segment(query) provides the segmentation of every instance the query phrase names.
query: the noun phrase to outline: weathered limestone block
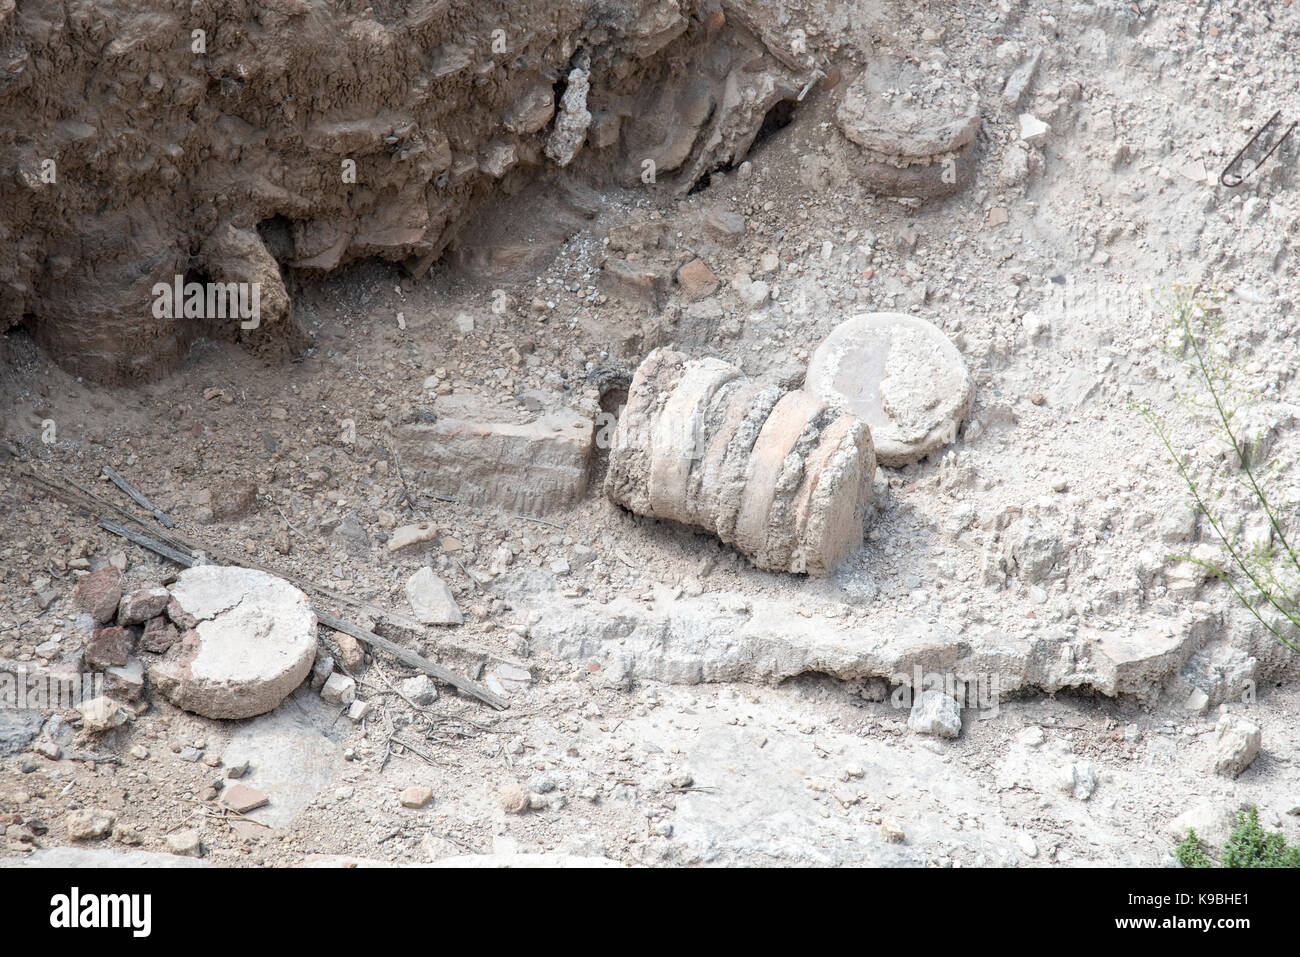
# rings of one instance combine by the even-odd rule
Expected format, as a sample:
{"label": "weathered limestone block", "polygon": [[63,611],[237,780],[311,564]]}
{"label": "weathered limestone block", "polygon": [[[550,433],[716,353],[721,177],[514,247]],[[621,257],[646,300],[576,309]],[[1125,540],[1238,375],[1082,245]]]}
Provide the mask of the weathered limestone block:
{"label": "weathered limestone block", "polygon": [[667,349],[656,349],[640,364],[614,436],[605,488],[609,499],[637,513],[703,527],[739,549],[759,568],[823,575],[860,542],[876,469],[870,429],[859,418],[835,410],[802,389],[790,392],[744,377],[736,367],[717,359],[692,360]]}
{"label": "weathered limestone block", "polygon": [[529,424],[444,417],[433,423],[418,423],[402,426],[397,433],[398,450],[407,475],[435,494],[447,496],[469,504],[491,504],[519,513],[538,515],[568,505],[579,499],[586,489],[593,439],[593,420],[575,411],[561,411],[542,415]]}

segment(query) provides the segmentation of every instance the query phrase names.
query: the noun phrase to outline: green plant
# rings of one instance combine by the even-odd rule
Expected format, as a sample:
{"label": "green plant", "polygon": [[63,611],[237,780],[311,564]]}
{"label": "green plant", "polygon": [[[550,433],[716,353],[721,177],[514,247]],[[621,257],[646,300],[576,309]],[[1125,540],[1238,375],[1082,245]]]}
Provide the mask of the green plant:
{"label": "green plant", "polygon": [[1292,868],[1300,867],[1300,846],[1288,846],[1282,834],[1265,832],[1259,823],[1257,809],[1252,805],[1239,813],[1237,824],[1223,848],[1221,860],[1221,867],[1275,868],[1280,867]]}
{"label": "green plant", "polygon": [[[1202,406],[1214,431],[1231,449],[1227,467],[1197,474],[1188,456],[1177,451],[1165,421],[1147,405],[1139,409],[1152,425],[1190,493],[1194,509],[1202,516],[1229,557],[1224,565],[1191,555],[1170,556],[1202,567],[1227,584],[1241,604],[1282,644],[1294,652],[1300,649],[1294,637],[1300,630],[1300,560],[1279,517],[1279,511],[1267,493],[1268,481],[1259,459],[1262,434],[1247,435],[1246,416],[1249,403],[1236,404],[1231,355],[1223,336],[1223,319],[1216,295],[1202,296],[1189,286],[1174,286],[1168,296],[1156,302],[1170,314],[1169,351],[1187,363],[1196,387],[1184,397],[1191,406]],[[1260,510],[1267,521],[1269,543],[1252,547],[1243,544],[1223,511],[1217,505],[1227,487],[1235,483]]]}
{"label": "green plant", "polygon": [[1194,829],[1189,829],[1187,836],[1175,849],[1175,857],[1184,868],[1207,868],[1213,866],[1212,861],[1202,848]]}
{"label": "green plant", "polygon": [[[1300,845],[1289,846],[1282,834],[1266,832],[1259,823],[1257,807],[1249,806],[1239,811],[1236,823],[1222,849],[1218,866],[1222,868],[1300,868]],[[1193,828],[1175,850],[1175,857],[1184,868],[1205,868],[1215,866],[1212,859],[1202,848],[1200,841]]]}

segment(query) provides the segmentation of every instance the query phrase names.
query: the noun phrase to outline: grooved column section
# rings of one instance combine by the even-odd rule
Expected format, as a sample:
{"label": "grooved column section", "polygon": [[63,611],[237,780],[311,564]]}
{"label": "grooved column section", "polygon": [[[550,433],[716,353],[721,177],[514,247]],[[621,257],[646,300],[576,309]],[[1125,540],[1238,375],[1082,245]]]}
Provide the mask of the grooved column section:
{"label": "grooved column section", "polygon": [[654,349],[638,367],[614,436],[604,490],[612,501],[638,514],[703,527],[743,553],[760,569],[827,575],[841,558],[860,545],[875,473],[875,456],[869,429],[861,419],[828,406],[826,402],[802,390],[789,391],[743,376],[738,368],[718,359],[693,360],[667,349]]}

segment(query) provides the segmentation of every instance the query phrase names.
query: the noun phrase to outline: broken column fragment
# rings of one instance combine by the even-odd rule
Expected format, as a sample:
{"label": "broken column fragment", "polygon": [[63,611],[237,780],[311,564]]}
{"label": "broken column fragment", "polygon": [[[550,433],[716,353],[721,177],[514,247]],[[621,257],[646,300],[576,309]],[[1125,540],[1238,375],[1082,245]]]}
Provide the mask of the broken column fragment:
{"label": "broken column fragment", "polygon": [[938,327],[922,319],[899,313],[883,312],[857,315],[838,325],[811,355],[804,388],[818,397],[863,419],[871,429],[877,461],[884,467],[899,467],[915,462],[956,439],[958,428],[969,413],[973,395],[973,382],[957,349]]}
{"label": "broken column fragment", "polygon": [[639,365],[613,439],[605,487],[609,499],[639,514],[703,527],[741,550],[758,568],[824,575],[861,540],[875,472],[875,459],[869,427],[856,416],[839,412],[806,391],[790,391],[743,376],[738,368],[718,359],[691,360],[668,349],[656,349]]}

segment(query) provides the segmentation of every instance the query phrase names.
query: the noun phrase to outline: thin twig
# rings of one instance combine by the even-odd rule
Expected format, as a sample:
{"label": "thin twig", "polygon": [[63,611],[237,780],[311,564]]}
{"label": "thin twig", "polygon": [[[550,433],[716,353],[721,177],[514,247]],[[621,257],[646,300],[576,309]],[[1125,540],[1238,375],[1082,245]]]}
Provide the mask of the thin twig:
{"label": "thin twig", "polygon": [[445,765],[447,762],[439,761],[427,752],[416,746],[404,740],[394,737],[389,740],[394,743],[410,751],[423,759],[427,762],[433,765]]}
{"label": "thin twig", "polygon": [[511,514],[510,517],[515,519],[526,520],[561,530],[565,529],[567,526],[562,524],[534,516],[522,514]]}
{"label": "thin twig", "polygon": [[452,560],[471,582],[478,593],[482,594],[484,589],[475,576],[468,571],[458,558],[452,555]]}
{"label": "thin twig", "polygon": [[414,710],[421,713],[432,713],[432,710],[417,704],[408,697],[395,686],[389,679],[376,662],[372,667],[375,672],[388,688]]}
{"label": "thin twig", "polygon": [[510,706],[508,701],[490,690],[391,641],[360,627],[333,616],[317,607],[316,612],[320,623],[332,629],[346,633],[357,639],[387,652],[398,660],[481,700],[499,710],[504,710]]}
{"label": "thin twig", "polygon": [[134,501],[143,508],[150,512],[161,524],[168,528],[173,528],[176,524],[168,515],[156,506],[110,466],[104,465],[102,469],[103,474],[107,477]]}
{"label": "thin twig", "polygon": [[405,493],[404,502],[414,515],[415,509],[408,485],[406,481],[400,461],[391,442],[385,440],[385,446],[392,462],[403,491]]}
{"label": "thin twig", "polygon": [[307,536],[293,525],[288,519],[283,511],[277,503],[271,502],[272,505],[281,516],[288,528],[296,533],[301,538],[307,541]]}

